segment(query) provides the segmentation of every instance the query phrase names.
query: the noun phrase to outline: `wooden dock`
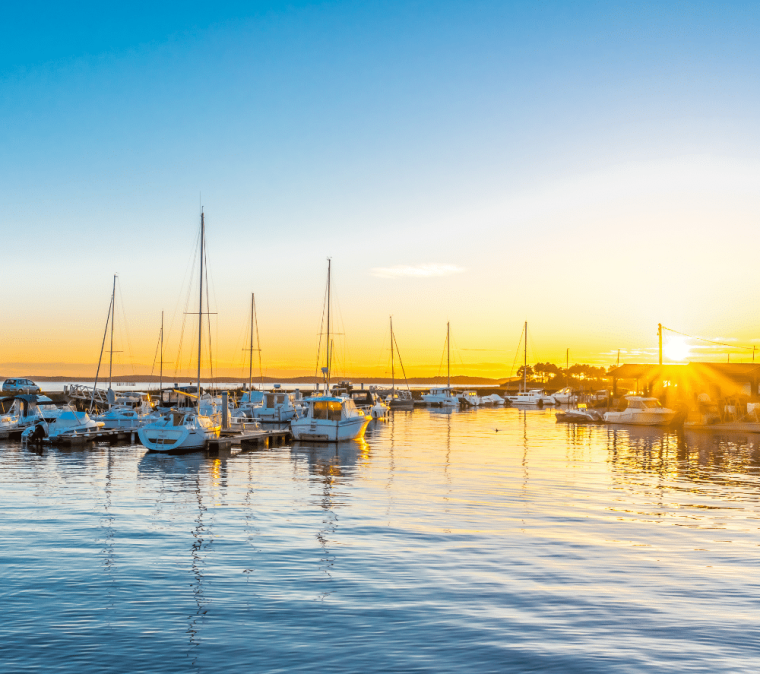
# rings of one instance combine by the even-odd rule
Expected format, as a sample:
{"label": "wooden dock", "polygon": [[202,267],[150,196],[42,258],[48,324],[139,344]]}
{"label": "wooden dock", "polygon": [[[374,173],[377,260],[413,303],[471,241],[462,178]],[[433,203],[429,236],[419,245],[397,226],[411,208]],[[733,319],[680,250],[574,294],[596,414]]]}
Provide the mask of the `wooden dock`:
{"label": "wooden dock", "polygon": [[221,450],[230,450],[234,446],[239,446],[244,450],[256,448],[266,448],[276,446],[280,446],[288,442],[292,439],[292,435],[289,429],[280,429],[276,430],[254,430],[244,431],[222,430],[219,438],[210,440],[207,449],[208,453],[217,453]]}

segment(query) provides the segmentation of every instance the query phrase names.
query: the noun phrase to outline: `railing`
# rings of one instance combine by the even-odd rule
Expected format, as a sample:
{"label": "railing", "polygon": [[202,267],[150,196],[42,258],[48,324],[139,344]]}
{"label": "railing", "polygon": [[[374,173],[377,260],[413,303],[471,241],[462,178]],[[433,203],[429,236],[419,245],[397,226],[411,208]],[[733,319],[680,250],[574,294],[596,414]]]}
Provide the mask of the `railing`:
{"label": "railing", "polygon": [[64,394],[70,399],[89,401],[94,400],[94,404],[103,404],[107,405],[109,403],[106,391],[79,384],[64,385]]}

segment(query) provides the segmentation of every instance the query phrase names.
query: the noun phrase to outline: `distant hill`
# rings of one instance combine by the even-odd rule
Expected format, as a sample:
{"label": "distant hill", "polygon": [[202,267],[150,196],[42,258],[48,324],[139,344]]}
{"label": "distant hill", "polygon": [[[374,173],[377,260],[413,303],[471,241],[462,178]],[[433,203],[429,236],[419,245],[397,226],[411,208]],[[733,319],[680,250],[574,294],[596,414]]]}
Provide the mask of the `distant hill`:
{"label": "distant hill", "polygon": [[[452,385],[463,386],[495,386],[509,379],[495,379],[482,377],[460,376],[452,376],[451,381]],[[312,384],[321,383],[322,379],[317,379],[313,376],[278,378],[264,377],[262,382],[269,383]],[[24,375],[24,377],[41,382],[92,382],[93,378],[57,376],[30,376]],[[155,375],[130,375],[113,378],[114,383],[141,382],[152,383],[159,382],[159,377]],[[409,384],[418,385],[445,385],[447,381],[446,377],[418,377],[408,379]],[[203,378],[203,382],[210,383],[247,383],[249,378],[231,377],[215,377],[213,378]],[[391,384],[392,380],[388,378],[365,376],[367,377],[350,377],[349,380],[355,383],[368,382],[380,384]],[[193,380],[189,378],[177,378],[164,376],[163,381],[167,383],[186,383]],[[333,383],[340,381],[341,377],[332,378]],[[253,378],[254,383],[261,382],[262,378]],[[403,380],[396,379],[397,385],[401,385]],[[102,378],[98,381],[108,381]],[[5,378],[0,376],[0,381]]]}

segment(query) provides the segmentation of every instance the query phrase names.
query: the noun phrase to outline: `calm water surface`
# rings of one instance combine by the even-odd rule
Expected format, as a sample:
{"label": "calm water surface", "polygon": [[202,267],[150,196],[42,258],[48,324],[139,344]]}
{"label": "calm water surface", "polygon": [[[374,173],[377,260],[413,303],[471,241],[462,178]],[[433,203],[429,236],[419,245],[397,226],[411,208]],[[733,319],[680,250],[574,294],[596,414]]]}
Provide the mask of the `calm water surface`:
{"label": "calm water surface", "polygon": [[0,570],[1,576],[0,671],[7,672],[472,672],[733,672],[760,671],[759,526],[760,436],[681,435],[658,430],[556,425],[552,411],[498,409],[444,414],[419,409],[371,426],[363,443],[323,446],[296,445],[213,458],[198,454],[175,457],[150,454],[140,446],[96,446],[85,450],[47,449],[39,456],[15,443],[0,444]]}

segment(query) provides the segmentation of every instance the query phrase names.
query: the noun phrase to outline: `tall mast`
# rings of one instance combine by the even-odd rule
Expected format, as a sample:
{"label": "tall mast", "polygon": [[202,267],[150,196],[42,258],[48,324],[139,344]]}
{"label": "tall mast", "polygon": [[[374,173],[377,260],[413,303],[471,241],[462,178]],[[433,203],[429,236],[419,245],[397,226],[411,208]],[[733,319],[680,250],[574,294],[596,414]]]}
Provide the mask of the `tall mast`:
{"label": "tall mast", "polygon": [[330,319],[331,297],[331,259],[328,257],[328,268],[327,291],[328,295],[327,300],[327,352],[326,365],[327,369],[326,376],[326,389],[325,394],[328,395],[329,391],[330,375],[332,348],[331,350],[330,329]]}
{"label": "tall mast", "polygon": [[447,380],[447,386],[450,390],[450,324],[451,323],[447,322]]}
{"label": "tall mast", "polygon": [[202,342],[203,306],[203,282],[204,260],[205,226],[204,214],[202,209],[201,220],[200,259],[199,305],[199,330],[198,353],[197,382],[197,401],[198,413],[200,413],[201,383],[201,364]]}
{"label": "tall mast", "polygon": [[161,403],[163,402],[162,385],[163,363],[163,351],[164,329],[164,312],[162,309],[161,319],[160,342],[160,370],[159,393]]}
{"label": "tall mast", "polygon": [[252,292],[251,307],[251,314],[250,337],[250,345],[249,368],[249,402],[250,400],[250,392],[252,389],[252,365],[253,343],[254,319],[254,295]]}
{"label": "tall mast", "polygon": [[528,324],[526,320],[524,328],[524,335],[525,339],[524,344],[524,362],[523,387],[523,393],[527,392],[527,353],[528,331]]}
{"label": "tall mast", "polygon": [[390,328],[391,350],[391,360],[392,382],[392,390],[395,394],[395,382],[394,359],[394,346],[393,341],[394,339],[393,334],[392,319],[392,315],[390,318]]}
{"label": "tall mast", "polygon": [[113,345],[114,323],[115,301],[115,288],[117,275],[114,273],[111,307],[111,322],[110,341],[109,364],[109,391],[112,387],[112,367]]}

